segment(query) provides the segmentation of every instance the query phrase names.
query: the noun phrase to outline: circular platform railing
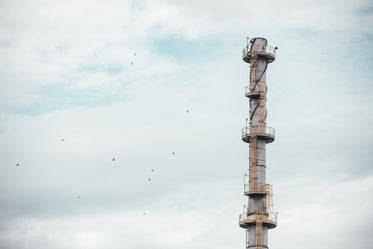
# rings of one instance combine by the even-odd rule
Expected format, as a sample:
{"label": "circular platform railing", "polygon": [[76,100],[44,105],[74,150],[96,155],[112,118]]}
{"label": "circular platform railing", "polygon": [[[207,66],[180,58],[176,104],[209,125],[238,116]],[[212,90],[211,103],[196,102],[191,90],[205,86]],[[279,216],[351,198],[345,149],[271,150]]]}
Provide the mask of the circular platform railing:
{"label": "circular platform railing", "polygon": [[271,46],[264,46],[257,44],[253,46],[247,46],[242,49],[242,56],[245,61],[252,55],[254,54],[261,55],[267,58],[268,62],[269,63],[275,60],[276,54],[276,48],[275,48]]}
{"label": "circular platform railing", "polygon": [[259,222],[265,224],[270,228],[273,228],[277,226],[277,213],[271,212],[258,212],[247,214],[249,213],[245,212],[239,215],[239,225],[244,228],[250,225],[255,224]]}
{"label": "circular platform railing", "polygon": [[242,140],[245,142],[250,143],[250,137],[256,136],[260,137],[264,137],[267,143],[270,143],[274,141],[275,137],[275,129],[271,127],[267,126],[251,126],[249,127],[244,127],[242,130]]}
{"label": "circular platform railing", "polygon": [[266,96],[266,90],[265,83],[264,81],[260,81],[253,89],[249,85],[245,86],[245,95],[246,97],[255,98],[259,98],[261,96],[266,99],[265,94]]}
{"label": "circular platform railing", "polygon": [[246,97],[250,97],[252,98],[260,96],[260,89],[258,85],[255,89],[251,89],[250,86],[245,86],[245,95]]}
{"label": "circular platform railing", "polygon": [[256,194],[264,194],[268,193],[270,189],[270,185],[265,183],[248,183],[244,185],[244,193],[245,195]]}

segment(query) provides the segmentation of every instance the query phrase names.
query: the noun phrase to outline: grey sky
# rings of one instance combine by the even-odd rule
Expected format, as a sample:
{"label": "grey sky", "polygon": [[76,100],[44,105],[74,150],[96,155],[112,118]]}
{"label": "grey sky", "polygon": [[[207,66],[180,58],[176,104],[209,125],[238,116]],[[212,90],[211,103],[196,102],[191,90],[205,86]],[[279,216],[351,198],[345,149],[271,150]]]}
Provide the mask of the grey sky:
{"label": "grey sky", "polygon": [[370,233],[373,183],[372,128],[373,4],[369,1],[208,1],[82,1],[0,1],[0,219],[0,249],[71,249],[120,248],[135,249],[214,248],[219,249],[244,248],[245,231],[238,227],[238,216],[247,200],[243,196],[243,175],[248,169],[248,146],[240,140],[240,132],[248,113],[248,102],[244,95],[244,88],[248,83],[249,65],[241,60],[241,50],[245,45],[246,37],[264,36],[271,45],[279,47],[276,61],[269,65],[267,72],[268,96],[268,125],[276,128],[276,141],[267,146],[267,180],[274,185],[275,210],[279,212],[278,227],[269,232],[269,248],[323,248],[328,249],[364,247],[373,243]]}

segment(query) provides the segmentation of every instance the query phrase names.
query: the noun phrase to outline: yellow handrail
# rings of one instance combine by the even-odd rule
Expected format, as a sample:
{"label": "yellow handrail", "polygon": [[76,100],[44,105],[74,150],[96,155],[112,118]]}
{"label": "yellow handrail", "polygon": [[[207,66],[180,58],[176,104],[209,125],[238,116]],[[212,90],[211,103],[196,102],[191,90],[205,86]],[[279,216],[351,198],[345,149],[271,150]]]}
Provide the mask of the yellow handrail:
{"label": "yellow handrail", "polygon": [[263,222],[268,222],[277,224],[277,213],[273,212],[256,212],[248,215],[248,213],[246,212],[239,214],[239,224],[250,222],[257,222],[260,217],[262,223]]}
{"label": "yellow handrail", "polygon": [[252,127],[247,126],[242,129],[242,137],[246,137],[250,135],[268,135],[272,137],[276,136],[275,135],[275,129],[271,127],[267,126],[250,126]]}
{"label": "yellow handrail", "polygon": [[270,189],[269,184],[263,183],[258,183],[254,182],[252,183],[248,183],[244,185],[244,189],[245,193],[257,192],[261,192],[265,193],[269,192]]}

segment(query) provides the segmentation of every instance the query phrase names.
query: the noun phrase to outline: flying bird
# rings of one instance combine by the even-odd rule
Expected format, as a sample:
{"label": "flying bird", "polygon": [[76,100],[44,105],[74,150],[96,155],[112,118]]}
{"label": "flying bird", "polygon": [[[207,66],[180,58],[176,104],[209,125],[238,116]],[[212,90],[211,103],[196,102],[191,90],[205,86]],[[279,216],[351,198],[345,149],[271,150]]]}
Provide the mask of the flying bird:
{"label": "flying bird", "polygon": [[151,181],[151,178],[149,176],[148,181]]}
{"label": "flying bird", "polygon": [[115,158],[112,158],[112,161],[115,161]]}
{"label": "flying bird", "polygon": [[19,163],[17,163],[16,166],[19,166]]}
{"label": "flying bird", "polygon": [[151,172],[154,172],[154,169],[151,169]]}
{"label": "flying bird", "polygon": [[80,199],[80,195],[79,196],[78,194],[77,199]]}
{"label": "flying bird", "polygon": [[134,53],[134,56],[136,56],[136,53]]}
{"label": "flying bird", "polygon": [[135,63],[131,62],[131,66],[132,65]]}
{"label": "flying bird", "polygon": [[172,152],[172,155],[175,155],[175,152]]}
{"label": "flying bird", "polygon": [[143,216],[144,215],[147,213],[143,212]]}
{"label": "flying bird", "polygon": [[189,113],[189,110],[186,110],[187,113]]}
{"label": "flying bird", "polygon": [[61,141],[64,141],[64,139],[61,139]]}

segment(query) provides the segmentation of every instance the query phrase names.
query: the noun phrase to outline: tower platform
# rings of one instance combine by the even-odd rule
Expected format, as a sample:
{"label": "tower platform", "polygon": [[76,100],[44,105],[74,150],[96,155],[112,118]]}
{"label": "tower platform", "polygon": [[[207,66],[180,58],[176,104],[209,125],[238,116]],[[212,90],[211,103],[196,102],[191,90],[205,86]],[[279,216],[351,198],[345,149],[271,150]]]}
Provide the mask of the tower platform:
{"label": "tower platform", "polygon": [[275,213],[261,212],[255,212],[251,213],[245,212],[239,215],[239,226],[246,229],[250,226],[256,225],[256,223],[262,223],[262,225],[268,227],[268,229],[276,228],[277,224],[277,216]]}
{"label": "tower platform", "polygon": [[[261,84],[257,84],[257,86],[253,89],[252,90],[250,86],[245,86],[245,96],[251,99],[257,99],[261,97],[266,95],[267,88],[263,89],[263,87],[261,87]],[[258,82],[261,83],[263,82]]]}
{"label": "tower platform", "polygon": [[248,196],[259,195],[265,195],[269,193],[270,189],[270,184],[262,183],[249,183],[244,185],[244,194]]}
{"label": "tower platform", "polygon": [[252,46],[247,46],[242,49],[242,57],[245,62],[250,63],[251,58],[253,55],[257,55],[258,57],[265,58],[268,64],[274,61],[276,56],[276,48],[275,48],[271,46],[264,46],[257,44],[256,44]]}
{"label": "tower platform", "polygon": [[247,126],[242,129],[242,140],[247,143],[250,143],[250,137],[257,136],[257,137],[261,137],[265,139],[266,143],[270,143],[274,141],[275,139],[275,132],[274,128],[267,126],[250,126],[252,127]]}

